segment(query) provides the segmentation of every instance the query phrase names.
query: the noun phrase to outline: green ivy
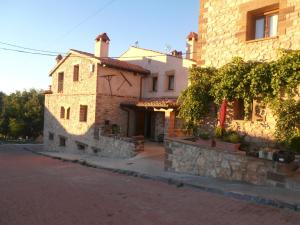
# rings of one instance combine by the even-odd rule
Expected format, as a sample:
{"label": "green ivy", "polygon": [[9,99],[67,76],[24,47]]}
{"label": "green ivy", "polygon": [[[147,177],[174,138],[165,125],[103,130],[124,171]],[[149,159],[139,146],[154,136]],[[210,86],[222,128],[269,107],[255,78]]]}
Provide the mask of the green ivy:
{"label": "green ivy", "polygon": [[[218,69],[214,68],[204,68],[198,67],[190,69],[190,85],[187,89],[183,91],[179,99],[181,104],[179,116],[185,120],[189,124],[197,124],[207,116],[210,106],[210,104],[213,100],[216,104],[220,104],[224,98],[230,101],[237,99],[242,99],[244,103],[246,117],[248,116],[251,102],[256,99],[261,99],[263,103],[272,105],[274,114],[277,118],[276,135],[279,140],[286,140],[299,131],[299,101],[293,100],[294,96],[299,96],[298,89],[300,82],[300,50],[286,51],[282,50],[278,59],[270,62],[246,61],[238,57],[233,58],[231,62]],[[286,94],[283,99],[282,93]]]}

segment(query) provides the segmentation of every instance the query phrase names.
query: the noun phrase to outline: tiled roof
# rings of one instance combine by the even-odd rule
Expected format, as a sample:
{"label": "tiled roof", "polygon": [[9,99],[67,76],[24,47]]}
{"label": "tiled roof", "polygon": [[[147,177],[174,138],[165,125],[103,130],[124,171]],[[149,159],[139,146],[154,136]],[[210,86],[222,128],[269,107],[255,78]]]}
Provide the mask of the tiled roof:
{"label": "tiled roof", "polygon": [[139,101],[135,102],[125,102],[121,103],[121,105],[126,106],[145,107],[160,108],[176,108],[178,107],[177,100],[176,98],[151,98],[147,99],[143,99]]}
{"label": "tiled roof", "polygon": [[90,53],[85,52],[77,50],[71,49],[71,51],[84,55],[89,57],[94,58],[99,60],[101,65],[104,65],[108,67],[120,69],[141,74],[150,74],[150,71],[143,68],[143,67],[133,64],[123,61],[122,61],[108,57],[97,57]]}

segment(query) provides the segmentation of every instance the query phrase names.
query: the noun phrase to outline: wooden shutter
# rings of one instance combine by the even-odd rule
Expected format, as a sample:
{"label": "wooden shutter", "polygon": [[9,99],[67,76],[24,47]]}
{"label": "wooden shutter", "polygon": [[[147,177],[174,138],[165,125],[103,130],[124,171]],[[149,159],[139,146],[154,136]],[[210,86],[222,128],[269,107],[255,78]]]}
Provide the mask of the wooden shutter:
{"label": "wooden shutter", "polygon": [[63,119],[65,118],[65,108],[63,107],[61,107],[60,114],[60,118]]}

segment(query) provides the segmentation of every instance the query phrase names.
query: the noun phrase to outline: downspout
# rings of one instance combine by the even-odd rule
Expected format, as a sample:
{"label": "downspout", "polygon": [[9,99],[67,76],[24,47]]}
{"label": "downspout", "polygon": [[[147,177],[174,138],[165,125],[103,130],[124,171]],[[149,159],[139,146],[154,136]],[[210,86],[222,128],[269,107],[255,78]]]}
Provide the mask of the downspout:
{"label": "downspout", "polygon": [[126,135],[128,138],[129,134],[129,123],[130,125],[129,121],[130,117],[130,113],[129,109],[126,108],[122,106],[120,106],[121,110],[125,111],[126,113],[127,111],[127,128]]}

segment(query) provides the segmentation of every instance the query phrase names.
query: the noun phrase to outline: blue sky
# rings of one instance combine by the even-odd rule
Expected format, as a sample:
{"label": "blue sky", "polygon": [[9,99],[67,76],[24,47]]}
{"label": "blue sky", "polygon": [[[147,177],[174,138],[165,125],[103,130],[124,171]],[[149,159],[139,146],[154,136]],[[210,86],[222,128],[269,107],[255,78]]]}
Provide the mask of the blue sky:
{"label": "blue sky", "polygon": [[[198,31],[199,0],[116,0],[110,5],[111,0],[91,0],[85,1],[63,0],[45,0],[41,1],[35,0],[0,0],[0,42],[6,42],[27,47],[62,52],[66,52],[71,48],[89,52],[94,52],[94,39],[99,33],[107,32],[111,40],[110,51],[110,56],[118,56],[138,39],[140,47],[149,48],[155,50],[164,51],[167,44],[174,49],[185,51],[185,39],[189,31]],[[31,55],[0,50],[0,91],[8,93],[17,90],[32,88],[46,89],[50,83],[49,72],[55,63],[55,57]],[[109,4],[103,11],[87,20],[79,26],[74,27],[107,4]],[[0,47],[13,48],[1,44]]]}

